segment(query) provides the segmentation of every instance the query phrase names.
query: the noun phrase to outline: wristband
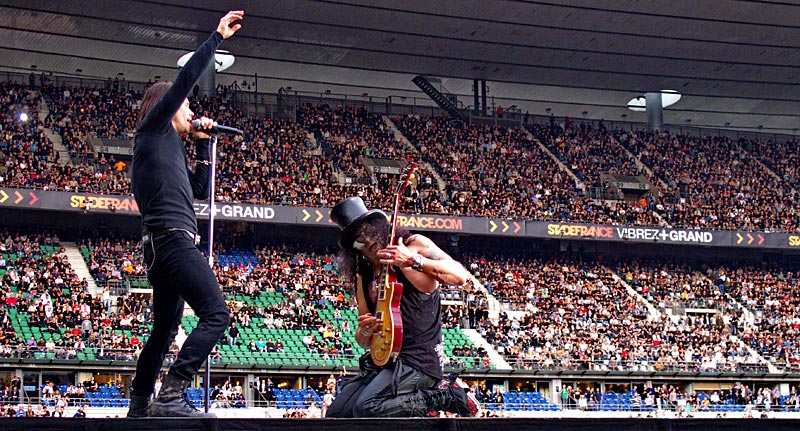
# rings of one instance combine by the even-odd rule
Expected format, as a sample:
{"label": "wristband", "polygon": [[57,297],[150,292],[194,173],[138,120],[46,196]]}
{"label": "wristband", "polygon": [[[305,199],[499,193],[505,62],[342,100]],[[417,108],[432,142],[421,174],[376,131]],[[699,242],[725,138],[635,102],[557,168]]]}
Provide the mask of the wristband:
{"label": "wristband", "polygon": [[422,272],[424,268],[423,257],[422,255],[418,254],[417,254],[412,257],[412,264],[411,268],[419,272]]}

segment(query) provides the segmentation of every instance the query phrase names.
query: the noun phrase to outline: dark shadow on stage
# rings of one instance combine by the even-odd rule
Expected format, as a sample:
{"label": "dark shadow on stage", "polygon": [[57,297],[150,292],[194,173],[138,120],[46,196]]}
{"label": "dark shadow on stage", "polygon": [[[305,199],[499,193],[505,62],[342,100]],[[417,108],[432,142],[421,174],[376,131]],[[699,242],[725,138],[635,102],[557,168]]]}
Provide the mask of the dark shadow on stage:
{"label": "dark shadow on stage", "polygon": [[521,418],[453,419],[442,418],[424,419],[174,419],[156,418],[134,419],[121,418],[93,419],[67,418],[2,418],[0,422],[6,430],[45,431],[247,431],[274,430],[303,431],[505,431],[707,431],[796,431],[800,425],[800,420],[780,419],[612,419],[607,418],[555,419]]}

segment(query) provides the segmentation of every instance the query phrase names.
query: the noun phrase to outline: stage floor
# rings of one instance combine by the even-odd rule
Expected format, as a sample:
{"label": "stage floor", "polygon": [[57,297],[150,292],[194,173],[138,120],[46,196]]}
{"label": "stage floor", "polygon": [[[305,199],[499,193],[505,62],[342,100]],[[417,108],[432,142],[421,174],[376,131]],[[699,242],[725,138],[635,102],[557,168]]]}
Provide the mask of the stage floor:
{"label": "stage floor", "polygon": [[232,430],[253,431],[269,430],[312,431],[460,431],[623,431],[710,431],[740,430],[753,431],[796,431],[800,425],[800,420],[784,419],[610,419],[606,418],[588,419],[552,419],[518,418],[455,419],[449,418],[417,419],[200,419],[175,419],[155,418],[137,419],[117,418],[95,419],[67,418],[4,418],[0,420],[6,430],[47,431],[220,431]]}

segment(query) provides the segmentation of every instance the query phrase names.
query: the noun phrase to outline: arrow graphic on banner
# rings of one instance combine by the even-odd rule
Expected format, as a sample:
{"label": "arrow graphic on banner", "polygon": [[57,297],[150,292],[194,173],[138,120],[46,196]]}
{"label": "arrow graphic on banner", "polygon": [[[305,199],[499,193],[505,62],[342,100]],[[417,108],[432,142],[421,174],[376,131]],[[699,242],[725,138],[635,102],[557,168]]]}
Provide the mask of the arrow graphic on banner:
{"label": "arrow graphic on banner", "polygon": [[514,232],[515,234],[518,233],[521,228],[521,225],[515,221],[514,223],[513,223],[515,227]]}
{"label": "arrow graphic on banner", "polygon": [[0,203],[1,203],[5,202],[8,198],[8,194],[5,193],[4,190],[0,190]]}
{"label": "arrow graphic on banner", "polygon": [[490,231],[490,232],[494,232],[496,230],[497,226],[497,225],[494,221],[490,220],[489,219],[490,226],[491,224]]}
{"label": "arrow graphic on banner", "polygon": [[17,198],[14,202],[14,204],[18,204],[19,202],[23,200],[24,197],[17,191],[14,192],[14,193],[17,197]]}
{"label": "arrow graphic on banner", "polygon": [[322,219],[324,215],[319,210],[315,210],[318,216],[315,221],[318,222]]}
{"label": "arrow graphic on banner", "polygon": [[741,234],[737,232],[736,235],[738,239],[737,242],[737,244],[741,244],[741,242],[742,242],[744,238],[740,235]]}
{"label": "arrow graphic on banner", "polygon": [[758,238],[759,238],[758,245],[762,245],[764,242],[764,236],[761,234],[757,234]]}
{"label": "arrow graphic on banner", "polygon": [[28,205],[32,205],[31,206],[36,202],[38,201],[38,197],[32,192],[29,192],[29,196],[32,198],[30,202],[28,202]]}
{"label": "arrow graphic on banner", "polygon": [[307,221],[311,216],[311,214],[307,211],[304,209],[302,209],[304,216],[302,219],[303,222]]}
{"label": "arrow graphic on banner", "polygon": [[509,225],[506,222],[502,221],[501,221],[503,228],[502,232],[504,233],[509,229]]}
{"label": "arrow graphic on banner", "polygon": [[747,235],[749,239],[748,244],[751,244],[753,242],[754,238],[753,236],[748,233]]}

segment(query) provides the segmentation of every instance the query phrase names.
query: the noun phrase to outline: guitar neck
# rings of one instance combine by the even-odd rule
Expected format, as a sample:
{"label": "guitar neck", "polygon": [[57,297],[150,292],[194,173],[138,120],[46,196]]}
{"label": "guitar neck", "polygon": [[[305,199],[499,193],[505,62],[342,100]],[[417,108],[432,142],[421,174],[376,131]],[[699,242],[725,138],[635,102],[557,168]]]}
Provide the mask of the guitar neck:
{"label": "guitar neck", "polygon": [[396,237],[397,217],[399,213],[400,203],[402,193],[409,183],[411,178],[418,167],[418,164],[413,162],[409,162],[404,169],[403,178],[399,184],[395,196],[395,200],[394,209],[392,217],[392,226],[389,245],[390,244],[394,245]]}
{"label": "guitar neck", "polygon": [[399,213],[400,201],[402,190],[402,188],[395,197],[395,202],[394,209],[392,217],[392,225],[389,244],[395,245],[396,230],[397,224],[397,217]]}

